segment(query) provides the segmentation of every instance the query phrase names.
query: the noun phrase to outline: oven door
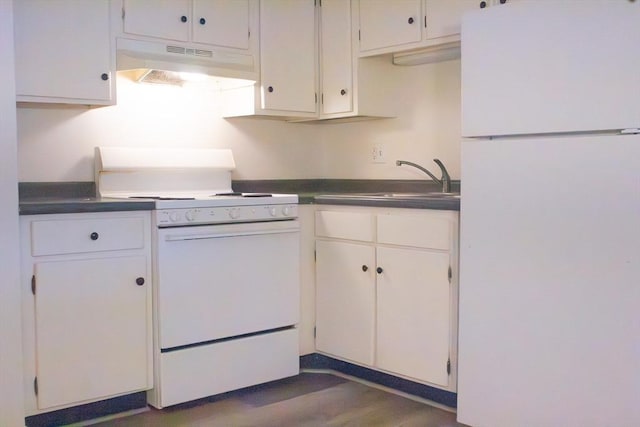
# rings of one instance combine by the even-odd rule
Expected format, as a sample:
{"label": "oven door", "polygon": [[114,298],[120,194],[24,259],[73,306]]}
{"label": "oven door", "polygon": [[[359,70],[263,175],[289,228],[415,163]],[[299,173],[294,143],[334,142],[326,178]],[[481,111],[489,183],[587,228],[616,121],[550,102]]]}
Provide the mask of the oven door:
{"label": "oven door", "polygon": [[167,228],[157,229],[156,276],[157,320],[159,345],[162,350],[271,330],[296,324],[299,317],[299,224],[297,220]]}

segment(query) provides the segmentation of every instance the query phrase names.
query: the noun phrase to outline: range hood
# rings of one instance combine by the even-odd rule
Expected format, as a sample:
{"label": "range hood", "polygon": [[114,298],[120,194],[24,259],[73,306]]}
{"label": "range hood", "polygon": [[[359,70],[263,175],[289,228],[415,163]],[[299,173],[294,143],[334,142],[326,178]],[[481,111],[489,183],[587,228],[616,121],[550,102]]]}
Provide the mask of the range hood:
{"label": "range hood", "polygon": [[116,43],[117,49],[117,71],[141,70],[157,70],[177,72],[199,73],[226,79],[240,79],[237,84],[253,84],[258,78],[257,65],[253,56],[249,54],[235,53],[193,48],[179,43],[154,42],[122,38],[118,38]]}

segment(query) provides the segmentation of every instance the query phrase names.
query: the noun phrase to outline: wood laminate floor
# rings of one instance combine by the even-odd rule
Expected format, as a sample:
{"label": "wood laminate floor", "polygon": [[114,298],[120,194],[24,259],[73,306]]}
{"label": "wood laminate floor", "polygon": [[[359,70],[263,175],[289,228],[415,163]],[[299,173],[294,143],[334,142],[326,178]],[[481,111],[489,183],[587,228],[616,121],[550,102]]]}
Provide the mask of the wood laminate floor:
{"label": "wood laminate floor", "polygon": [[359,383],[329,374],[319,373],[303,373],[298,376],[210,398],[159,410],[154,409],[138,414],[92,425],[96,427],[218,427],[302,427],[323,426],[440,427],[465,426],[456,422],[455,414],[438,408]]}

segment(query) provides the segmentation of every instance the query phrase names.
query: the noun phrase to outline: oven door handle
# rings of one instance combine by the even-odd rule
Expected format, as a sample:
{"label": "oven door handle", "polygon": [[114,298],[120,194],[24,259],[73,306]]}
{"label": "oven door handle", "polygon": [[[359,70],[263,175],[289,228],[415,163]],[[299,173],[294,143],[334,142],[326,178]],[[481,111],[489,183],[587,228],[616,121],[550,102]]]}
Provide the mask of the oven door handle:
{"label": "oven door handle", "polygon": [[164,240],[168,242],[177,241],[194,240],[205,239],[220,238],[239,237],[248,236],[269,235],[291,233],[298,233],[300,229],[282,229],[278,230],[252,231],[244,231],[246,232],[238,231],[228,232],[208,233],[196,234],[198,233],[184,234],[174,234],[165,236]]}

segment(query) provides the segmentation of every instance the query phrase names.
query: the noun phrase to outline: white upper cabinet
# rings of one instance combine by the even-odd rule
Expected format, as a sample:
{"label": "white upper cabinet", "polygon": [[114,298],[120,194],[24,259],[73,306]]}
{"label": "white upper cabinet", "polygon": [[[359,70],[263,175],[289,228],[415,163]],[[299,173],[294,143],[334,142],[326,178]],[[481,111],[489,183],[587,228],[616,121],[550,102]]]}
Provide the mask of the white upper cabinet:
{"label": "white upper cabinet", "polygon": [[[613,2],[585,1],[578,2],[520,2],[471,14],[465,17],[462,48],[462,136],[483,136],[606,130],[637,128],[640,123],[640,55],[634,54],[640,45],[640,3],[627,1]],[[607,31],[597,31],[592,22],[598,22],[607,27]]]}
{"label": "white upper cabinet", "polygon": [[185,42],[198,43],[214,46],[242,50],[246,50],[250,48],[251,15],[250,10],[250,0],[123,0],[123,32],[127,34]]}
{"label": "white upper cabinet", "polygon": [[269,0],[260,2],[259,10],[260,66],[260,81],[254,85],[223,89],[222,116],[227,117],[252,116],[275,117],[286,120],[317,119],[317,42],[316,7],[313,0]]}
{"label": "white upper cabinet", "polygon": [[192,24],[191,7],[191,0],[124,0],[123,7],[123,14],[124,32],[127,33],[145,36],[162,38],[180,41],[189,41],[190,29]]}
{"label": "white upper cabinet", "polygon": [[323,0],[321,8],[320,24],[321,58],[321,85],[322,89],[321,114],[344,113],[353,111],[353,63],[354,57],[352,49],[351,14],[350,2],[342,0]]}
{"label": "white upper cabinet", "polygon": [[399,65],[411,64],[413,59],[405,57],[402,52],[421,50],[433,52],[432,61],[443,60],[459,57],[459,51],[461,20],[464,13],[471,10],[481,9],[518,0],[353,0],[360,13],[359,26],[359,56],[367,56],[391,53],[400,53],[400,60],[393,59]]}
{"label": "white upper cabinet", "polygon": [[316,27],[315,6],[313,0],[269,0],[260,2],[260,52],[262,109],[286,111],[292,113],[316,113]]}
{"label": "white upper cabinet", "polygon": [[115,49],[112,45],[110,35],[110,9],[108,0],[22,0],[14,2],[16,89],[17,101],[97,105],[109,105],[115,102],[115,83],[112,77],[115,67]]}
{"label": "white upper cabinet", "polygon": [[238,49],[249,49],[250,26],[249,17],[249,0],[194,0],[193,5],[193,42],[209,44]]}
{"label": "white upper cabinet", "polygon": [[422,37],[422,0],[367,0],[359,2],[360,24],[360,52],[373,51],[379,49],[419,42]]}

